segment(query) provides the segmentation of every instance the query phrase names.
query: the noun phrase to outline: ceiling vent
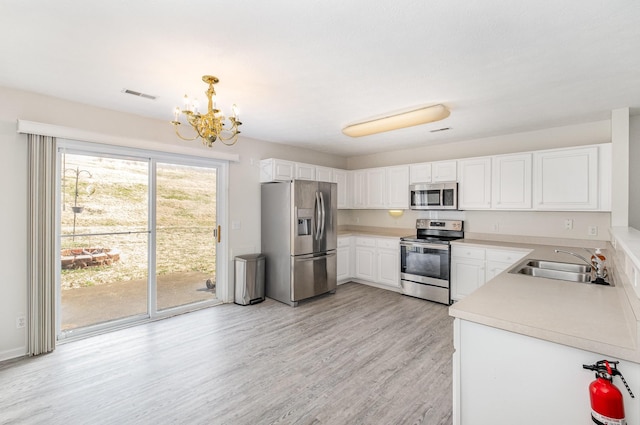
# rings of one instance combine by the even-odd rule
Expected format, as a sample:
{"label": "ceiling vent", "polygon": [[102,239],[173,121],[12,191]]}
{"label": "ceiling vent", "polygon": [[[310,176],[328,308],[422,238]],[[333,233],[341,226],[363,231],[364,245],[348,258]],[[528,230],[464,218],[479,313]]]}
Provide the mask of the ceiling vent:
{"label": "ceiling vent", "polygon": [[432,133],[440,132],[445,131],[451,130],[451,127],[446,127],[444,128],[443,128],[431,130],[429,131]]}
{"label": "ceiling vent", "polygon": [[155,100],[156,98],[156,96],[151,95],[135,91],[127,89],[123,89],[122,92],[126,94],[128,94],[139,97],[151,100]]}

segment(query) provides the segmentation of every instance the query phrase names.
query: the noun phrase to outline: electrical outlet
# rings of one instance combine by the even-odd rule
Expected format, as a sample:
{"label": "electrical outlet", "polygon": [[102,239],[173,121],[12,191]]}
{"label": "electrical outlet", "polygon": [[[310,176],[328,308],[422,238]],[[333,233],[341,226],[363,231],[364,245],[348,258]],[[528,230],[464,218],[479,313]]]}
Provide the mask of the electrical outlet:
{"label": "electrical outlet", "polygon": [[356,224],[359,224],[360,223],[360,219],[361,218],[357,217],[355,219]]}
{"label": "electrical outlet", "polygon": [[598,232],[598,227],[593,225],[588,227],[588,235],[591,236],[597,236]]}
{"label": "electrical outlet", "polygon": [[494,233],[495,232],[499,232],[500,230],[499,223],[494,223],[492,227]]}
{"label": "electrical outlet", "polygon": [[572,230],[573,228],[573,220],[571,219],[566,219],[565,222],[565,230]]}
{"label": "electrical outlet", "polygon": [[17,317],[16,318],[16,328],[21,329],[19,328],[24,328],[26,325],[26,317],[24,316],[19,316]]}

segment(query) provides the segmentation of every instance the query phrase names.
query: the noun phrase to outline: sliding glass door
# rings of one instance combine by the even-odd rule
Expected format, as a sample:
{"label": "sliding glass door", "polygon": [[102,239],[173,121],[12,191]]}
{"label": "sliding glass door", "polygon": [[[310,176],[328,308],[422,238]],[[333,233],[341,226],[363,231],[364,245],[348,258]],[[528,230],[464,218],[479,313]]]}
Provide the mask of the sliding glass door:
{"label": "sliding glass door", "polygon": [[219,182],[219,166],[212,162],[178,156],[146,157],[128,149],[119,154],[118,148],[74,149],[62,143],[59,155],[59,241],[60,245],[59,306],[59,339],[86,332],[104,331],[131,322],[147,320],[219,303],[217,296],[217,211],[220,199]]}
{"label": "sliding glass door", "polygon": [[157,310],[164,310],[183,305],[216,298],[216,238],[214,234],[217,230],[216,211],[216,195],[217,169],[194,166],[165,163],[156,163],[156,174],[156,262]]}

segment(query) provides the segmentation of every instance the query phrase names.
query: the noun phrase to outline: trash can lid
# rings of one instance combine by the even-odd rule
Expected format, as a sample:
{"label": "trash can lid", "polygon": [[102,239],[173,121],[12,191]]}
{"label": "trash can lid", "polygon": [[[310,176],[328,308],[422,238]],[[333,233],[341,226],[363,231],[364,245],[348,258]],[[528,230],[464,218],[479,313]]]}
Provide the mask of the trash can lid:
{"label": "trash can lid", "polygon": [[255,261],[261,258],[264,258],[264,255],[260,253],[256,253],[258,254],[252,254],[240,255],[235,257],[236,260],[247,261]]}

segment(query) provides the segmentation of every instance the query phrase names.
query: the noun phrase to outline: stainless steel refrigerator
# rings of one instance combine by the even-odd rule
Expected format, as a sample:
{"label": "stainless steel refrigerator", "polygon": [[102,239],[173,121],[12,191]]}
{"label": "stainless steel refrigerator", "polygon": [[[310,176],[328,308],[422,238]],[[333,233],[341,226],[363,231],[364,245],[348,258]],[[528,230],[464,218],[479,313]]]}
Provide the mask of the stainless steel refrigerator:
{"label": "stainless steel refrigerator", "polygon": [[337,259],[336,255],[337,239],[337,185],[334,183],[295,180],[286,182],[263,183],[261,187],[261,250],[265,257],[265,292],[266,296],[292,306],[297,306],[298,301],[329,292],[335,292],[337,281]]}

